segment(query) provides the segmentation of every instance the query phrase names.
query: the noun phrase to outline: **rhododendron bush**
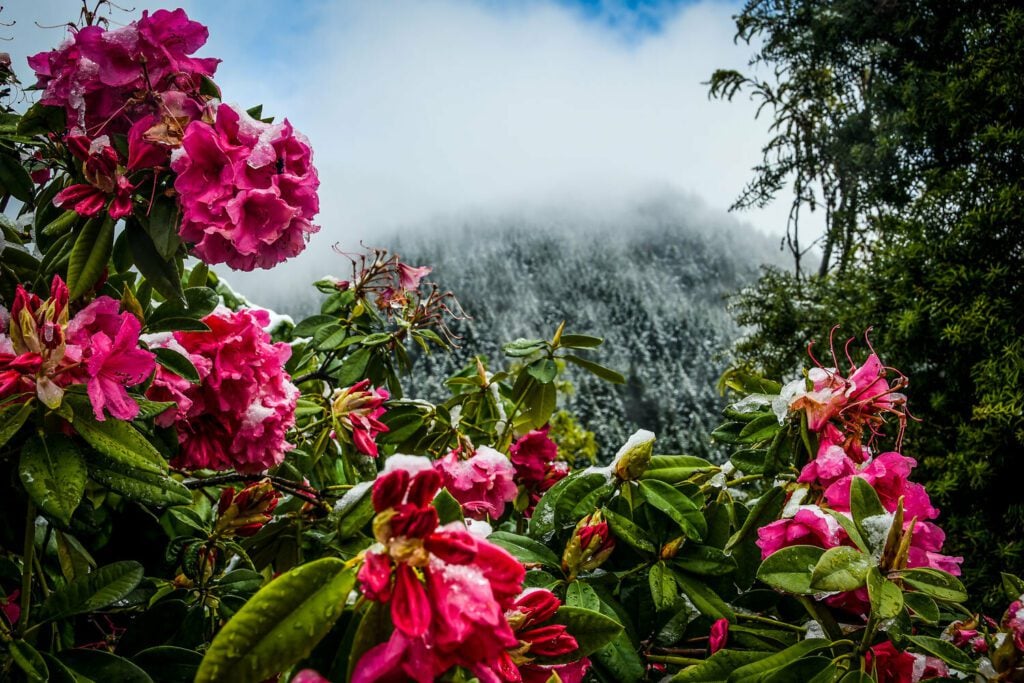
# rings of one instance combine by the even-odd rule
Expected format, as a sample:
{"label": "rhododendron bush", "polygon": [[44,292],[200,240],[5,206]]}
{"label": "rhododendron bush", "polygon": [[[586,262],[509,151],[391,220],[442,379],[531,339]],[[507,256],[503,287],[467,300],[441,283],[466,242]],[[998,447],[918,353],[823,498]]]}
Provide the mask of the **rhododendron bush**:
{"label": "rhododendron bush", "polygon": [[[221,101],[214,58],[200,56],[208,31],[181,11],[160,10],[115,29],[101,24],[73,27],[61,47],[29,58],[38,102],[22,113],[6,108],[0,129],[0,200],[6,209],[0,283],[0,460],[5,483],[0,551],[0,642],[4,680],[577,682],[582,681],[912,681],[951,678],[1024,681],[1024,581],[1005,575],[1006,613],[972,614],[959,576],[961,559],[945,552],[941,514],[914,475],[913,445],[901,442],[909,413],[908,380],[866,347],[851,343],[788,384],[732,370],[721,381],[731,403],[715,438],[728,458],[719,464],[687,455],[658,454],[656,435],[641,429],[624,444],[605,444],[600,463],[578,463],[551,427],[567,363],[619,384],[623,376],[594,360],[602,339],[555,326],[551,338],[510,341],[500,359],[479,358],[447,380],[448,398],[427,402],[401,381],[419,353],[445,352],[458,342],[447,325],[463,314],[454,296],[430,282],[430,266],[410,265],[382,248],[337,256],[338,276],[320,279],[321,312],[296,323],[246,303],[208,268],[266,269],[300,253],[316,230],[318,180],[310,144],[291,124]],[[13,72],[0,62],[5,87],[17,86]]]}

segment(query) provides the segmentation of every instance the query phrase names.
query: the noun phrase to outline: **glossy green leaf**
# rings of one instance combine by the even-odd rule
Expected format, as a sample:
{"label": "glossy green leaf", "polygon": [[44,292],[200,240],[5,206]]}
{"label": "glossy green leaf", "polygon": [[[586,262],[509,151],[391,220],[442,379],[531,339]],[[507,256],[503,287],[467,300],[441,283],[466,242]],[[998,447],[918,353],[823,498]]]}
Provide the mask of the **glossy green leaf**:
{"label": "glossy green leaf", "polygon": [[109,418],[101,422],[94,418],[91,405],[85,397],[66,394],[65,400],[72,408],[74,412],[73,427],[94,449],[123,465],[162,475],[167,469],[167,464],[153,445],[128,422]]}
{"label": "glossy green leaf", "polygon": [[730,683],[738,683],[749,681],[762,674],[772,671],[813,653],[817,652],[830,646],[830,642],[826,639],[816,638],[810,638],[799,642],[781,651],[759,660],[739,667],[732,671],[726,680]]}
{"label": "glossy green leaf", "polygon": [[678,524],[680,528],[687,537],[697,541],[702,540],[707,531],[707,523],[703,515],[702,508],[690,498],[669,484],[656,479],[639,480],[639,488],[646,502],[661,511]]}
{"label": "glossy green leaf", "polygon": [[780,486],[775,486],[766,492],[759,498],[751,511],[747,516],[739,530],[730,538],[725,547],[726,552],[744,541],[762,527],[778,518],[786,499],[786,491]]}
{"label": "glossy green leaf", "polygon": [[123,495],[129,499],[141,503],[161,507],[167,507],[177,505],[190,505],[193,501],[192,493],[186,487],[166,474],[148,471],[111,459],[100,454],[89,457],[89,476],[97,482]]}
{"label": "glossy green leaf", "polygon": [[941,601],[954,602],[963,602],[967,600],[968,596],[963,584],[955,577],[945,572],[930,568],[917,568],[902,571],[900,576],[904,583],[931,597]]}
{"label": "glossy green leaf", "polygon": [[877,567],[872,566],[868,571],[866,579],[869,597],[872,611],[877,618],[885,620],[894,618],[902,611],[904,603],[902,590],[896,585],[883,576]]}
{"label": "glossy green leaf", "polygon": [[1011,602],[1018,600],[1024,593],[1024,580],[1013,574],[1009,573],[1001,573],[1001,581],[1004,594],[1007,600]]}
{"label": "glossy green leaf", "polygon": [[681,592],[685,593],[696,608],[703,614],[715,620],[726,619],[733,623],[736,619],[735,612],[719,595],[706,584],[698,578],[679,571],[673,571],[676,582]]}
{"label": "glossy green leaf", "polygon": [[565,605],[572,607],[579,607],[594,611],[600,611],[601,607],[601,601],[595,590],[587,583],[579,579],[570,582],[566,587],[566,592]]}
{"label": "glossy green leaf", "polygon": [[915,649],[925,654],[930,654],[941,659],[948,664],[958,670],[965,673],[973,673],[976,669],[973,660],[965,653],[948,641],[928,636],[915,636],[911,635],[906,638],[914,645]]}
{"label": "glossy green leaf", "polygon": [[505,549],[521,562],[529,566],[535,566],[539,565],[557,570],[560,568],[560,561],[553,551],[543,544],[529,537],[505,531],[497,531],[489,535],[487,540]]}
{"label": "glossy green leaf", "polygon": [[134,663],[159,683],[192,683],[202,659],[202,655],[192,650],[173,646],[157,646],[141,651],[132,658]]}
{"label": "glossy green leaf", "polygon": [[103,273],[113,249],[114,220],[104,213],[90,220],[79,233],[71,252],[68,264],[68,279],[67,283],[70,299],[76,299],[90,291]]}
{"label": "glossy green leaf", "polygon": [[60,619],[77,614],[91,612],[108,606],[124,598],[140,583],[143,577],[143,566],[136,561],[122,561],[106,565],[76,579],[52,592],[43,604],[37,615],[39,621]]}
{"label": "glossy green leaf", "polygon": [[910,591],[902,594],[904,604],[912,611],[914,616],[927,623],[932,624],[937,624],[940,618],[940,611],[937,605],[933,599],[923,593]]}
{"label": "glossy green leaf", "polygon": [[663,561],[658,561],[652,565],[648,573],[648,580],[651,594],[655,607],[659,612],[667,610],[674,606],[678,598],[678,590],[674,576]]}
{"label": "glossy green leaf", "polygon": [[90,649],[73,649],[63,651],[57,654],[57,659],[71,670],[79,680],[100,682],[135,683],[153,683],[153,679],[143,670],[129,660],[102,650]]}
{"label": "glossy green leaf", "polygon": [[27,204],[32,203],[34,183],[15,153],[7,153],[0,148],[0,196],[8,194],[18,200]]}
{"label": "glossy green leaf", "polygon": [[600,346],[604,342],[603,338],[588,335],[576,334],[563,334],[559,339],[559,347],[572,348],[595,348]]}
{"label": "glossy green leaf", "polygon": [[85,489],[87,471],[84,459],[70,439],[57,433],[45,438],[35,436],[26,441],[21,451],[18,470],[19,476],[27,492],[42,511],[66,526],[70,523],[71,517],[81,500]]}
{"label": "glossy green leaf", "polygon": [[372,482],[362,482],[349,491],[339,502],[339,519],[338,534],[340,539],[346,539],[355,535],[368,524],[375,514],[372,502]]}
{"label": "glossy green leaf", "polygon": [[731,672],[742,666],[750,664],[770,656],[771,652],[759,651],[720,650],[702,663],[688,667],[679,672],[671,679],[672,683],[720,683],[726,680]]}
{"label": "glossy green leaf", "polygon": [[156,354],[156,360],[159,364],[181,377],[193,383],[199,382],[200,378],[198,371],[189,359],[180,353],[169,348],[156,348],[151,350]]}
{"label": "glossy green leaf", "polygon": [[673,485],[687,480],[695,474],[714,471],[718,468],[706,460],[695,456],[681,455],[653,455],[650,460],[649,464],[640,479],[657,479]]}
{"label": "glossy green leaf", "polygon": [[49,673],[48,668],[41,654],[31,645],[23,640],[13,640],[7,644],[12,658],[30,682],[35,683],[43,683],[49,679]]}
{"label": "glossy green leaf", "polygon": [[614,384],[625,384],[626,380],[622,374],[616,371],[589,360],[580,357],[572,354],[564,356],[564,359],[586,370],[601,379]]}
{"label": "glossy green leaf", "polygon": [[11,404],[4,407],[0,412],[0,447],[4,446],[21,428],[31,414],[34,408],[34,401],[30,400],[23,404]]}
{"label": "glossy green leaf", "polygon": [[220,301],[216,292],[208,287],[191,287],[183,290],[183,300],[168,300],[155,309],[147,318],[147,330],[151,332],[168,331],[177,329],[173,327],[164,327],[159,323],[179,318],[199,319],[209,314],[216,308]]}
{"label": "glossy green leaf", "polygon": [[605,507],[602,512],[612,532],[616,538],[643,552],[653,553],[657,550],[654,544],[645,530],[627,517]]}
{"label": "glossy green leaf", "polygon": [[757,578],[768,585],[781,590],[800,595],[807,595],[816,592],[811,586],[812,572],[825,551],[817,546],[796,545],[779,550],[763,560],[757,572]]}
{"label": "glossy green leaf", "polygon": [[169,301],[183,301],[184,299],[180,276],[175,263],[161,257],[153,241],[144,229],[134,221],[129,221],[126,231],[126,239],[135,264],[139,271],[156,292]]}
{"label": "glossy green leaf", "polygon": [[195,678],[196,683],[259,681],[290,667],[307,656],[340,616],[355,582],[355,569],[345,569],[345,563],[336,558],[326,557],[294,568],[270,582],[245,603],[215,637],[204,657]]}
{"label": "glossy green leaf", "polygon": [[851,481],[850,498],[851,514],[863,536],[868,536],[862,526],[864,518],[886,514],[886,511],[882,505],[876,491],[866,480],[860,477],[853,477]]}
{"label": "glossy green leaf", "polygon": [[814,590],[823,591],[846,591],[855,590],[864,585],[868,570],[871,565],[871,557],[856,549],[846,546],[838,546],[825,551],[816,564],[811,574],[811,586]]}
{"label": "glossy green leaf", "polygon": [[555,529],[576,524],[577,520],[569,518],[569,514],[588,493],[608,483],[609,475],[602,471],[576,470],[561,480],[545,493],[537,504],[530,521],[529,534],[535,538],[545,538],[554,533]]}
{"label": "glossy green leaf", "polygon": [[577,607],[562,605],[553,619],[554,623],[564,624],[569,632],[578,641],[578,650],[573,654],[572,659],[589,655],[608,644],[623,631],[623,626],[614,619],[598,611]]}

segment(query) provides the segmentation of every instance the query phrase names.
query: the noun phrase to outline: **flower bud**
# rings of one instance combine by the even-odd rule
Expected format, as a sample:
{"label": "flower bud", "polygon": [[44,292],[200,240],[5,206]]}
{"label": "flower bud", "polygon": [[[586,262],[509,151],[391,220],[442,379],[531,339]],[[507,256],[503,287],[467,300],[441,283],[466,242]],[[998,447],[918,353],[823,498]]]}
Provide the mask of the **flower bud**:
{"label": "flower bud", "polygon": [[613,472],[619,479],[628,481],[637,479],[646,471],[652,455],[655,436],[652,432],[645,430],[637,430],[619,450],[612,463]]}
{"label": "flower bud", "polygon": [[660,552],[660,558],[664,560],[668,560],[675,557],[685,542],[686,538],[684,536],[680,536],[665,543]]}
{"label": "flower bud", "polygon": [[213,534],[220,536],[234,536],[247,537],[255,535],[272,517],[272,513],[281,496],[273,487],[270,480],[266,478],[246,487],[236,494],[233,488],[229,487],[223,490],[218,506],[218,516]]}
{"label": "flower bud", "polygon": [[596,511],[578,522],[571,538],[565,549],[562,560],[562,568],[568,574],[569,580],[574,579],[579,573],[596,569],[611,555],[615,546],[615,541],[610,532],[608,525],[600,511]]}
{"label": "flower bud", "polygon": [[374,389],[367,378],[356,384],[338,392],[332,404],[332,415],[337,436],[354,445],[359,452],[374,457],[378,455],[377,445],[375,441],[377,434],[389,431],[388,427],[378,420],[386,411],[382,404],[391,396],[384,388]]}

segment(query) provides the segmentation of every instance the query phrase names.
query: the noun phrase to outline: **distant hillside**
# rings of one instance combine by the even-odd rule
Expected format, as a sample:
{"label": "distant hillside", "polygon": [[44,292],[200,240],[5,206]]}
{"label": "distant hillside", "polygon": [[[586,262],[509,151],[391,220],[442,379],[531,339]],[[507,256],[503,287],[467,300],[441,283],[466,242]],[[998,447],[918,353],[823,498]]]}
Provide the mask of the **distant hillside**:
{"label": "distant hillside", "polygon": [[[574,211],[536,211],[447,221],[378,243],[400,253],[407,263],[433,266],[432,280],[455,293],[471,318],[454,327],[464,337],[463,348],[451,357],[437,354],[419,358],[407,385],[407,396],[434,399],[444,395],[442,380],[478,352],[501,363],[500,344],[521,337],[550,336],[563,318],[569,331],[603,336],[607,341],[592,357],[628,377],[626,386],[612,386],[570,367],[569,376],[577,391],[562,405],[579,416],[581,423],[596,434],[601,456],[608,459],[635,428],[646,428],[658,434],[658,452],[708,454],[710,430],[718,423],[721,402],[713,386],[727,362],[724,353],[740,333],[726,311],[724,296],[753,281],[760,263],[778,260],[775,242],[727,217],[693,209],[678,199],[664,199],[597,216]],[[315,301],[290,302],[277,310],[302,315],[313,311]]]}
{"label": "distant hillside", "polygon": [[[559,321],[566,320],[568,330],[602,336],[607,340],[594,359],[625,374],[626,386],[613,386],[569,368],[576,391],[563,406],[578,415],[585,426],[595,432],[603,456],[610,457],[631,432],[640,427],[656,432],[660,452],[707,453],[710,431],[718,422],[721,402],[713,387],[726,363],[723,353],[739,333],[725,309],[724,296],[754,280],[759,264],[774,257],[772,242],[724,219],[698,225],[675,205],[654,203],[616,217],[591,218],[589,226],[576,223],[580,216],[511,216],[449,228],[432,238],[404,238],[390,244],[410,262],[433,265],[435,281],[455,292],[472,319],[461,325],[466,350],[501,358],[500,343],[520,337],[550,336]],[[421,361],[410,384],[410,394],[440,395],[439,379],[458,364],[435,355]]]}

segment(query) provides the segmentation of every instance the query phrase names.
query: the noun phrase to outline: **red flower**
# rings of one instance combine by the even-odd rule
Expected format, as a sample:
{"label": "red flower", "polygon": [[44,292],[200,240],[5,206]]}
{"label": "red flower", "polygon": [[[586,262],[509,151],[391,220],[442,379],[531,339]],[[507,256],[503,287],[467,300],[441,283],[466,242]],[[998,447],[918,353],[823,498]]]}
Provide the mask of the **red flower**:
{"label": "red flower", "polygon": [[709,638],[709,651],[712,655],[726,646],[728,635],[729,624],[728,620],[723,618],[714,622],[711,628]]}
{"label": "red flower", "polygon": [[365,379],[352,386],[337,392],[332,405],[332,412],[336,434],[355,445],[356,449],[363,454],[377,457],[378,449],[375,440],[378,434],[388,432],[389,428],[378,420],[386,411],[382,404],[391,396],[385,388],[374,389],[370,386],[370,379]]}

